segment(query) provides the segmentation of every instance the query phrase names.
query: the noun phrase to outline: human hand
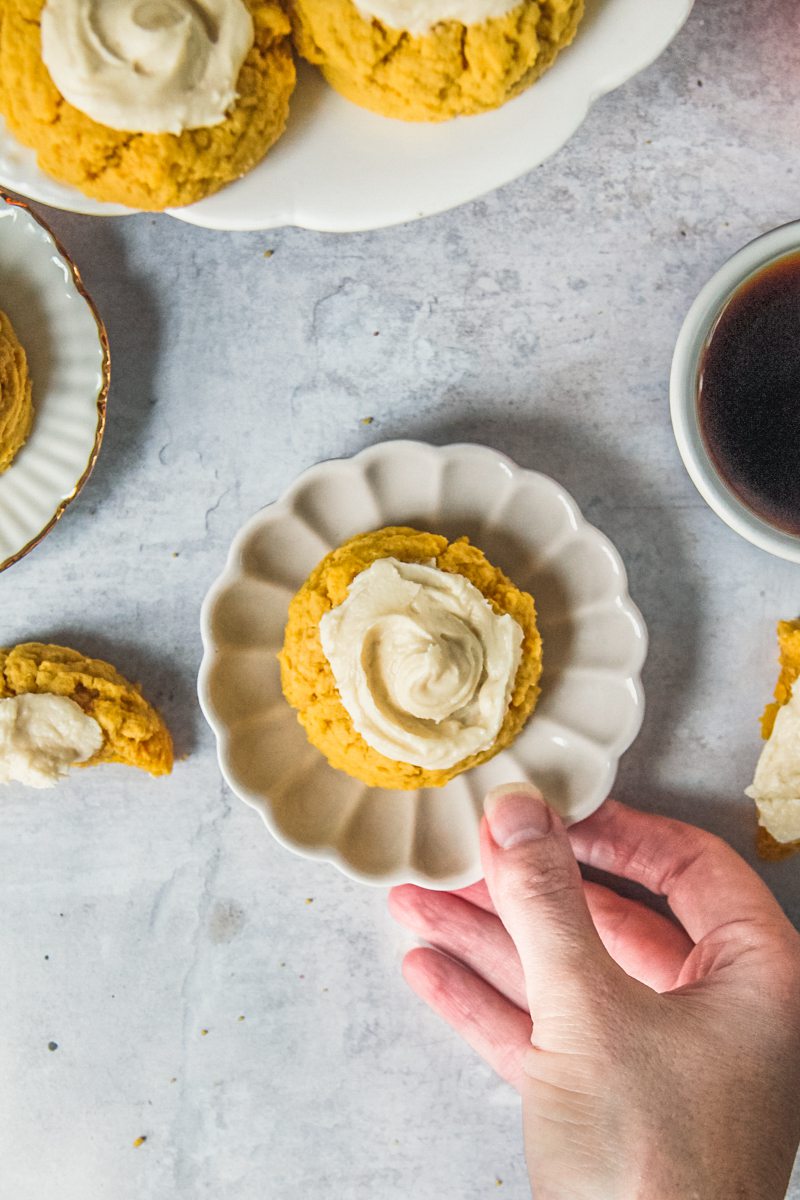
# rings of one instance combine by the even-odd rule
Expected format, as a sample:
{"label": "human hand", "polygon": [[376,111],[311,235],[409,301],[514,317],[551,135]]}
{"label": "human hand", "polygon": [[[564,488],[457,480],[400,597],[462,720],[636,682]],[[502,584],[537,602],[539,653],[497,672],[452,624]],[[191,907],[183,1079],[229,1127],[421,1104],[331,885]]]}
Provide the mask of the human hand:
{"label": "human hand", "polygon": [[[526,1157],[537,1200],[777,1200],[784,1196],[800,1136],[800,938],[759,876],[722,840],[689,825],[629,809],[613,801],[568,831],[534,788],[518,785],[490,793],[480,833],[485,882],[456,893],[437,893],[410,886],[392,889],[389,908],[397,919],[435,947],[412,949],[403,962],[404,975],[411,987],[522,1095]],[[682,928],[645,906],[581,878],[576,860],[636,881],[667,900]]]}

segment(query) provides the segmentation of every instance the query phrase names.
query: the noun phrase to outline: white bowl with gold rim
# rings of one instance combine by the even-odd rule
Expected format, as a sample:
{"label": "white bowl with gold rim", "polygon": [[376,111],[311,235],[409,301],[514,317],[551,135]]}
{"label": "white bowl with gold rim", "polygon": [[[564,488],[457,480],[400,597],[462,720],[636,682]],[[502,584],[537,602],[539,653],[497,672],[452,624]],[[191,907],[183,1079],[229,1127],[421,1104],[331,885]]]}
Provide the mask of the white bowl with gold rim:
{"label": "white bowl with gold rim", "polygon": [[[321,463],[302,474],[281,499],[258,512],[235,538],[225,569],[206,597],[201,615],[204,652],[199,681],[200,704],[217,738],[220,769],[234,792],[258,811],[277,840],[300,855],[332,862],[356,880],[385,885],[408,882],[441,889],[462,886],[480,877],[478,830],[484,793],[494,784],[533,778],[568,821],[581,820],[601,805],[613,783],[619,758],[638,733],[644,712],[640,673],[648,643],[643,620],[629,596],[624,566],[608,539],[583,519],[574,501],[554,479],[519,467],[497,451],[475,445],[434,446],[402,441],[381,443],[349,459]],[[361,531],[398,523],[454,537],[466,535],[536,601],[544,650],[542,694],[532,717],[512,746],[482,766],[457,777],[444,788],[404,792],[372,788],[333,769],[310,743],[281,692],[278,659],[290,600],[316,564],[334,547]]]}
{"label": "white bowl with gold rim", "polygon": [[106,331],[76,268],[45,223],[25,205],[0,193],[0,307],[7,313],[26,352],[32,384],[34,419],[30,436],[10,466],[0,477],[0,571],[14,564],[42,541],[86,482],[99,454],[105,423],[110,364]]}

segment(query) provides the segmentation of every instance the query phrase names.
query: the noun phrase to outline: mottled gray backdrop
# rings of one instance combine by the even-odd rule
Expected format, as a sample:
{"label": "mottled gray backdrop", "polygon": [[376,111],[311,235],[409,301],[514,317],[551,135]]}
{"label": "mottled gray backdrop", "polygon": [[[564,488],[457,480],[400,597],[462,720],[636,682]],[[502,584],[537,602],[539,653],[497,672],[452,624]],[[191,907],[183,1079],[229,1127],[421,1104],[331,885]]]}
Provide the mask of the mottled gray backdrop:
{"label": "mottled gray backdrop", "polygon": [[[684,473],[669,429],[667,383],[672,348],[686,308],[709,275],[746,240],[800,214],[800,67],[795,0],[698,0],[693,19],[653,68],[598,104],[575,139],[549,163],[503,191],[439,218],[365,236],[330,236],[291,230],[245,235],[211,234],[160,216],[106,220],[47,214],[82,270],[107,322],[115,361],[107,440],[93,479],[46,544],[1,578],[3,644],[36,637],[74,644],[119,663],[164,709],[185,759],[166,783],[114,768],[81,775],[51,795],[10,790],[3,796],[0,877],[3,1079],[0,1193],[11,1200],[468,1200],[527,1196],[515,1098],[406,990],[398,971],[406,940],[385,915],[385,895],[286,854],[219,781],[212,740],[195,703],[199,605],[239,525],[311,463],[391,437],[483,441],[559,478],[620,549],[651,634],[645,729],[623,763],[616,792],[622,799],[716,829],[752,860],[753,814],[742,794],[760,748],[756,718],[775,681],[774,622],[800,612],[800,571],[742,542],[704,506]],[[761,870],[795,920],[800,918],[800,859]]]}

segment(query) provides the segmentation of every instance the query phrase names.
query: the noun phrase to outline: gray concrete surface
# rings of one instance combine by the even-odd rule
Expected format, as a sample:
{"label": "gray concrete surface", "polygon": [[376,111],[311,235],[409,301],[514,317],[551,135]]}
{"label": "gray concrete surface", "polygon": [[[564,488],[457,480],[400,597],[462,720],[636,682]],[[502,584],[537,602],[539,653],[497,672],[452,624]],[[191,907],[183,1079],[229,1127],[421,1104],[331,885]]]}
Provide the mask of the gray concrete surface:
{"label": "gray concrete surface", "polygon": [[[800,571],[739,541],[702,503],[681,467],[668,420],[667,381],[672,348],[685,311],[703,282],[742,242],[799,214],[797,16],[793,1],[700,0],[685,31],[652,69],[598,104],[569,146],[532,175],[454,213],[386,232],[337,238],[290,230],[248,235],[216,235],[150,215],[110,221],[47,214],[78,262],[108,324],[115,364],[107,441],[91,484],[43,546],[2,578],[2,642],[53,638],[108,657],[139,679],[169,717],[182,758],[169,782],[153,782],[116,767],[79,776],[51,795],[9,790],[2,798],[0,880],[5,1114],[0,1126],[1,1194],[9,1200],[363,1200],[522,1200],[527,1195],[515,1099],[404,987],[398,970],[405,939],[385,914],[385,896],[283,852],[220,782],[212,738],[195,703],[199,606],[239,525],[311,463],[390,437],[483,441],[559,478],[622,552],[651,634],[645,728],[621,766],[618,797],[716,829],[753,860],[753,815],[743,792],[760,747],[756,718],[775,681],[774,622],[800,611]],[[800,919],[800,862],[759,868],[794,920]]]}

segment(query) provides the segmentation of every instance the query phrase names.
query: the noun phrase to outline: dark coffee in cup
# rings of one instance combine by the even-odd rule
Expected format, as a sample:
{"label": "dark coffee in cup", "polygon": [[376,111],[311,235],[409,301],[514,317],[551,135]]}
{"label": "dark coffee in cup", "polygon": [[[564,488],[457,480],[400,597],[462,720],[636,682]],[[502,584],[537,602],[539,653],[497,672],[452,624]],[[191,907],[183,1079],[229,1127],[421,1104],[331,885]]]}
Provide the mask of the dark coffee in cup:
{"label": "dark coffee in cup", "polygon": [[698,419],[705,448],[719,475],[739,499],[761,519],[786,532],[800,536],[800,253],[791,253],[760,269],[737,289],[722,310],[707,339],[701,359],[698,383]]}

